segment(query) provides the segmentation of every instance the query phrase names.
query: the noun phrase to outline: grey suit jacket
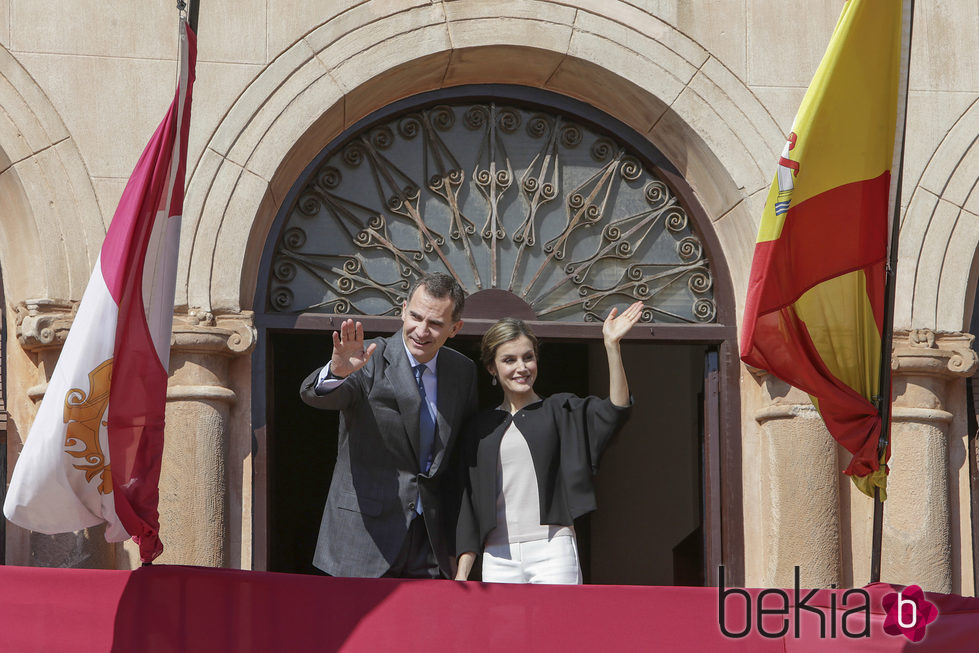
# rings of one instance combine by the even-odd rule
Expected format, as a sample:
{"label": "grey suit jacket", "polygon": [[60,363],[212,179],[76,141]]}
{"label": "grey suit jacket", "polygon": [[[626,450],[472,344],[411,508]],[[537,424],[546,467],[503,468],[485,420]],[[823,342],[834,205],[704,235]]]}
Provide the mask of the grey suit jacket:
{"label": "grey suit jacket", "polygon": [[459,499],[455,446],[463,423],[477,409],[476,368],[468,358],[444,346],[438,356],[437,436],[432,466],[427,474],[420,474],[418,450],[420,397],[400,331],[388,338],[374,339],[378,347],[367,364],[326,395],[320,396],[313,391],[322,367],[308,376],[301,385],[301,397],[309,406],[341,411],[337,461],[322,519],[313,565],[334,576],[378,577],[387,572],[402,547],[420,493],[430,540],[443,575],[453,574],[454,528]]}

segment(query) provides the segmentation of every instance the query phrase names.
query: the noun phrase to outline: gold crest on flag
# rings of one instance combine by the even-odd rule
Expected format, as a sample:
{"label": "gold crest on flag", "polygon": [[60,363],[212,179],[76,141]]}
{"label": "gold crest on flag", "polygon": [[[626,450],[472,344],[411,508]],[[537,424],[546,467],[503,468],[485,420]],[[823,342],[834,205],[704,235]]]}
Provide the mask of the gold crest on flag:
{"label": "gold crest on flag", "polygon": [[[96,475],[100,475],[99,493],[106,495],[112,492],[111,466],[106,463],[99,436],[100,428],[105,425],[104,418],[108,407],[112,365],[111,357],[89,373],[89,391],[87,395],[83,389],[75,388],[69,390],[65,398],[64,421],[67,425],[65,444],[65,452],[76,458],[84,459],[85,464],[73,464],[74,468],[85,472],[86,480],[90,482]],[[80,444],[83,448],[77,449]]]}

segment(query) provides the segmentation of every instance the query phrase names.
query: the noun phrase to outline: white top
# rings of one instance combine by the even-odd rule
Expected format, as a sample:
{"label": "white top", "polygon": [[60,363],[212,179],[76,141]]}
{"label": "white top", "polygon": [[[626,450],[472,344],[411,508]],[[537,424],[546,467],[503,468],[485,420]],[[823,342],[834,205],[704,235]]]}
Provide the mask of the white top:
{"label": "white top", "polygon": [[558,525],[541,525],[539,488],[533,462],[527,440],[513,421],[502,436],[497,468],[497,525],[488,535],[486,544],[516,543],[574,535],[571,527]]}

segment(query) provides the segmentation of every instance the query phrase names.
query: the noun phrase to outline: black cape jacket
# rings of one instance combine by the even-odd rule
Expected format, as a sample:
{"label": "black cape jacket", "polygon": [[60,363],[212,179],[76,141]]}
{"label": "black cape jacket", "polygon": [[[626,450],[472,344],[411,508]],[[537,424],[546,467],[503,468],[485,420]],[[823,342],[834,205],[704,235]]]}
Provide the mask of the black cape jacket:
{"label": "black cape jacket", "polygon": [[456,533],[456,553],[481,552],[487,536],[496,526],[497,467],[502,435],[514,421],[528,443],[538,483],[542,524],[572,526],[575,518],[594,510],[597,506],[591,477],[597,472],[600,457],[607,445],[628,418],[630,407],[617,407],[609,400],[591,396],[583,398],[564,392],[528,405],[514,414],[498,409],[482,411],[468,421],[461,434],[463,496]]}

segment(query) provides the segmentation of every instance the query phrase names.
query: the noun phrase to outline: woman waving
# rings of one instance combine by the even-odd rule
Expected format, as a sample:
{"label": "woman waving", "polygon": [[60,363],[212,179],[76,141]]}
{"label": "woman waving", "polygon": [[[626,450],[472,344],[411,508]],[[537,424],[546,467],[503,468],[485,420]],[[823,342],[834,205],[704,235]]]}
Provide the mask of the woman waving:
{"label": "woman waving", "polygon": [[492,325],[482,338],[481,361],[503,390],[503,401],[497,408],[481,412],[470,421],[462,433],[465,490],[457,530],[458,580],[467,580],[477,553],[483,552],[482,579],[487,582],[580,584],[581,574],[573,525],[574,519],[597,508],[591,479],[604,449],[629,416],[630,395],[620,349],[620,339],[637,323],[642,311],[642,302],[636,302],[619,315],[613,307],[603,325],[603,338],[608,360],[610,382],[608,399],[563,393],[541,398],[533,389],[538,375],[538,342],[529,326],[516,318],[505,318]]}

